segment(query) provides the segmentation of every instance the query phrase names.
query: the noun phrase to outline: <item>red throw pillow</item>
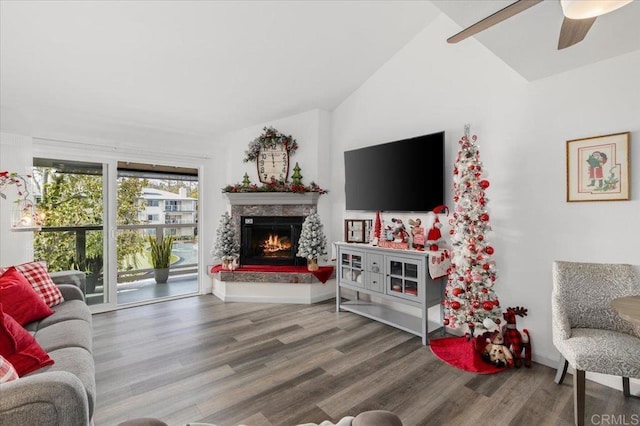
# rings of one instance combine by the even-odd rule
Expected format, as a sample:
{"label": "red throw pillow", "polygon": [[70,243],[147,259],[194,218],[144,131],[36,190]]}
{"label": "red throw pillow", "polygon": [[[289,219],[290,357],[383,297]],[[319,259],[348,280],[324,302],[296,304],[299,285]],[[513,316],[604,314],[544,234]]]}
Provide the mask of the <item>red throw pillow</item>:
{"label": "red throw pillow", "polygon": [[47,268],[46,263],[42,262],[29,262],[16,266],[15,268],[24,275],[31,284],[34,289],[42,298],[46,304],[50,307],[54,306],[64,301],[62,294],[49,275]]}
{"label": "red throw pillow", "polygon": [[0,356],[0,383],[5,383],[16,379],[19,377],[15,369],[12,364],[1,355]]}
{"label": "red throw pillow", "polygon": [[55,363],[37,342],[34,337],[21,326],[10,316],[3,312],[2,307],[0,303],[0,355],[7,359],[13,366],[20,377],[48,365]]}
{"label": "red throw pillow", "polygon": [[55,312],[48,306],[45,303],[23,275],[13,267],[9,267],[0,277],[0,300],[4,306],[5,312],[22,325],[44,318]]}

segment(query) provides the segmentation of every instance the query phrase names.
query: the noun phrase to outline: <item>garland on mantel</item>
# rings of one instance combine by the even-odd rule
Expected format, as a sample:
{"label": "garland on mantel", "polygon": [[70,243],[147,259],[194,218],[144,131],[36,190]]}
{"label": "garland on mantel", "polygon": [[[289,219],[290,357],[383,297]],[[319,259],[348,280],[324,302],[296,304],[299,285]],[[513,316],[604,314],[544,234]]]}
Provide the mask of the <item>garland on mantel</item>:
{"label": "garland on mantel", "polygon": [[222,192],[235,193],[267,192],[290,192],[297,193],[316,192],[320,194],[325,194],[329,192],[312,181],[309,185],[290,183],[276,180],[272,178],[271,182],[260,185],[254,184],[239,183],[232,185],[228,185],[222,189]]}

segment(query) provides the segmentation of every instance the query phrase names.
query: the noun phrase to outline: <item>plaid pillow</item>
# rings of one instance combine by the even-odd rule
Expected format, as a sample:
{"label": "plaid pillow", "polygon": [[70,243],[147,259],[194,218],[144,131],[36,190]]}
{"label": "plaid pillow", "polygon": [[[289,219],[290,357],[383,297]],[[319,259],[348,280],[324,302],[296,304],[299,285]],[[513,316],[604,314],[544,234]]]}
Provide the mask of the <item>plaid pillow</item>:
{"label": "plaid pillow", "polygon": [[54,306],[64,301],[62,294],[49,275],[47,267],[45,262],[29,262],[14,267],[25,276],[34,289],[49,307]]}
{"label": "plaid pillow", "polygon": [[3,383],[18,379],[18,375],[15,369],[12,364],[1,355],[0,356],[0,383]]}

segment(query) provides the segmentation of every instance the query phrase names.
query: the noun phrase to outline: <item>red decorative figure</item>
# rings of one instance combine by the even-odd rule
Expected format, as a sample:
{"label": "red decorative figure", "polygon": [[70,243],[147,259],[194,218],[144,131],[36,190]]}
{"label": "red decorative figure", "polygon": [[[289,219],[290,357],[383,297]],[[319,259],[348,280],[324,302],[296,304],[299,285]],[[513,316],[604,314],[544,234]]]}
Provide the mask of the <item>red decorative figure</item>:
{"label": "red decorative figure", "polygon": [[503,316],[506,321],[506,323],[503,329],[504,343],[505,346],[510,349],[514,359],[514,366],[517,368],[521,367],[523,363],[522,352],[524,349],[524,367],[531,367],[531,344],[528,329],[523,329],[521,333],[516,326],[516,315],[523,317],[527,315],[527,308],[517,306],[514,308],[509,306]]}
{"label": "red decorative figure", "polygon": [[374,237],[372,241],[372,245],[377,245],[379,240],[381,236],[382,228],[382,222],[380,216],[380,211],[377,211],[376,214],[374,225]]}
{"label": "red decorative figure", "polygon": [[424,251],[425,241],[425,234],[424,227],[421,226],[421,219],[417,218],[415,221],[410,218],[408,222],[411,227],[411,233],[413,238],[413,242],[412,244],[415,249],[420,251]]}

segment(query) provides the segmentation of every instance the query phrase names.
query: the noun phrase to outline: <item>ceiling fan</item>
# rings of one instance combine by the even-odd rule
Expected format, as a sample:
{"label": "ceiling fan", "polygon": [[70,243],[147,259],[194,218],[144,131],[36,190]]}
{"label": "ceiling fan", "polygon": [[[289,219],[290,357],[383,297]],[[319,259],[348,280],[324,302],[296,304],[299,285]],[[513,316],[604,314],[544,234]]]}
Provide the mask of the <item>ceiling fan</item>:
{"label": "ceiling fan", "polygon": [[[560,0],[564,16],[558,43],[558,51],[578,43],[583,40],[598,16],[606,14],[632,2],[632,0]],[[476,23],[447,39],[448,43],[456,43],[487,29],[543,1],[544,0],[519,0]]]}

